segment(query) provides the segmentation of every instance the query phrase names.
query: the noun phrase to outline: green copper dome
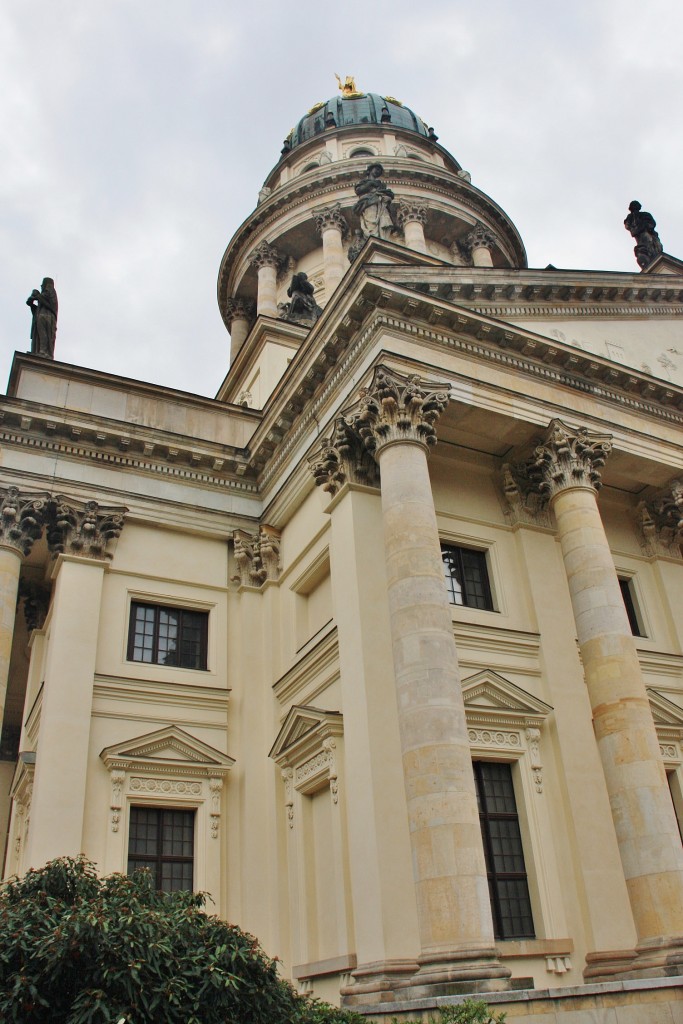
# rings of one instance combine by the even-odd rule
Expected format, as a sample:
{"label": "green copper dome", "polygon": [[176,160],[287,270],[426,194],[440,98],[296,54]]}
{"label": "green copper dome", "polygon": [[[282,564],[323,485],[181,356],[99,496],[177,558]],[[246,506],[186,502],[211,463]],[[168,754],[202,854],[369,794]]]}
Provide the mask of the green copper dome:
{"label": "green copper dome", "polygon": [[410,131],[436,142],[436,137],[431,129],[411,110],[392,97],[384,97],[374,93],[354,93],[350,95],[342,95],[336,96],[326,102],[315,105],[294,127],[285,141],[283,155],[305,142],[331,129],[353,126],[385,124],[392,127]]}

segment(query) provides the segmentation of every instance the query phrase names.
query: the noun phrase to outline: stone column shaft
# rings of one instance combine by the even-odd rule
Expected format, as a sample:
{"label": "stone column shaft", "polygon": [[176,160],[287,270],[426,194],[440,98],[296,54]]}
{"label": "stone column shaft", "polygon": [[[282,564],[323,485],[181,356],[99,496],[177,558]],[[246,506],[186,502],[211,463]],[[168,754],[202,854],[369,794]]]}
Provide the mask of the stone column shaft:
{"label": "stone column shaft", "polygon": [[482,224],[478,223],[468,234],[465,239],[465,248],[469,250],[472,260],[474,267],[493,267],[492,250],[495,243],[495,236]]}
{"label": "stone column shaft", "polygon": [[235,316],[232,322],[231,329],[230,360],[232,364],[243,345],[249,333],[249,321],[247,317]]}
{"label": "stone column shaft", "polygon": [[426,252],[427,250],[423,224],[418,220],[410,220],[405,223],[404,230],[405,242],[408,247],[420,252]]}
{"label": "stone column shaft", "polygon": [[416,251],[426,253],[427,249],[424,227],[427,220],[427,206],[418,200],[402,199],[398,202],[397,216],[399,224],[403,229],[406,246]]}
{"label": "stone column shaft", "polygon": [[1,544],[0,549],[0,732],[2,727],[15,622],[19,578],[23,555],[15,546]]}
{"label": "stone column shaft", "polygon": [[326,300],[329,300],[345,273],[346,266],[345,262],[341,229],[334,225],[326,228],[322,234]]}
{"label": "stone column shaft", "polygon": [[257,314],[275,317],[277,316],[277,275],[276,266],[265,264],[258,269],[258,285]]}

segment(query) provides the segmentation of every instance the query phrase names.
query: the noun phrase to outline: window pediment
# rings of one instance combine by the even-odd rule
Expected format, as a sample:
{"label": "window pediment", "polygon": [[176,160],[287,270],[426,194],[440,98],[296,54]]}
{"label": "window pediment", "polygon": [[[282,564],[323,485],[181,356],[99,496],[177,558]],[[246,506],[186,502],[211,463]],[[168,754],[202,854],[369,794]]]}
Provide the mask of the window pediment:
{"label": "window pediment", "polygon": [[156,731],[104,748],[100,756],[108,770],[135,771],[145,773],[162,771],[167,774],[194,775],[217,777],[223,776],[235,763],[233,759],[176,726],[172,725]]}
{"label": "window pediment", "polygon": [[288,712],[269,755],[281,767],[298,764],[313,752],[320,748],[324,739],[342,735],[343,731],[343,719],[340,712],[329,712],[310,706],[295,706]]}
{"label": "window pediment", "polygon": [[462,689],[468,723],[481,723],[491,725],[532,726],[541,724],[552,711],[552,707],[492,670],[486,669],[462,681]]}

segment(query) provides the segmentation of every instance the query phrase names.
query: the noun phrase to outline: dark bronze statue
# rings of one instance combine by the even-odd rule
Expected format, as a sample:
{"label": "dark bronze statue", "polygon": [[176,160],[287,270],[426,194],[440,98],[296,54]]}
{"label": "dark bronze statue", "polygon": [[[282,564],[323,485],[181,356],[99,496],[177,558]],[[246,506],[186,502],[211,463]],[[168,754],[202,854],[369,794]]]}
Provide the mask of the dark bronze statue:
{"label": "dark bronze statue", "polygon": [[27,301],[32,313],[31,338],[31,352],[53,360],[57,325],[58,303],[53,278],[46,278],[42,280],[41,291],[34,289]]}
{"label": "dark bronze statue", "polygon": [[293,275],[287,294],[291,301],[281,307],[281,318],[291,321],[316,322],[323,310],[315,302],[313,285],[309,282],[307,274],[302,271]]}
{"label": "dark bronze statue", "polygon": [[636,240],[634,251],[638,265],[643,269],[649,266],[663,250],[663,247],[656,230],[656,221],[650,213],[643,211],[640,203],[634,200],[629,204],[629,213],[624,222],[624,226]]}
{"label": "dark bronze statue", "polygon": [[364,238],[372,237],[387,238],[396,232],[396,227],[392,202],[395,193],[380,179],[384,169],[380,163],[373,163],[368,166],[362,178],[354,187],[358,200],[354,207],[354,213],[359,217]]}

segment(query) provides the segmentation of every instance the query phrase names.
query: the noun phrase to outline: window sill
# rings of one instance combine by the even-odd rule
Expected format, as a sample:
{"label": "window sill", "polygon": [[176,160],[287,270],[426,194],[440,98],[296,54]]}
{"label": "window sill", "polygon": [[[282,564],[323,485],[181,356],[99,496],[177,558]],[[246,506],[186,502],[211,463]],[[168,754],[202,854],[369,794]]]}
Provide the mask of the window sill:
{"label": "window sill", "polygon": [[563,939],[535,939],[513,940],[496,940],[496,947],[501,959],[528,957],[561,956],[567,956],[574,952],[574,944],[571,938]]}

